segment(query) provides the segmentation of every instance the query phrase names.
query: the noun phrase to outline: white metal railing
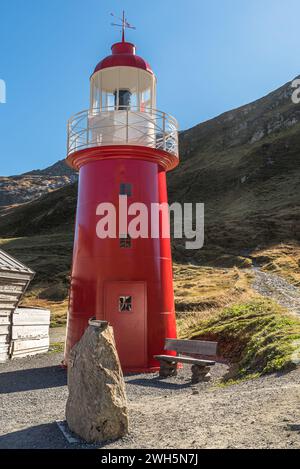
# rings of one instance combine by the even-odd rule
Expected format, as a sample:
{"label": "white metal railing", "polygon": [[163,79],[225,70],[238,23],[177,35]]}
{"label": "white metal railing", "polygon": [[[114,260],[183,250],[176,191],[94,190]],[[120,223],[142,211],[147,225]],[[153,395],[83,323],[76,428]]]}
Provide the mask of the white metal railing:
{"label": "white metal railing", "polygon": [[129,107],[116,110],[114,106],[103,109],[94,108],[80,112],[72,117],[68,122],[68,155],[77,151],[93,147],[111,145],[139,145],[164,150],[178,157],[178,124],[175,118],[163,112],[148,108],[144,110],[137,108]]}

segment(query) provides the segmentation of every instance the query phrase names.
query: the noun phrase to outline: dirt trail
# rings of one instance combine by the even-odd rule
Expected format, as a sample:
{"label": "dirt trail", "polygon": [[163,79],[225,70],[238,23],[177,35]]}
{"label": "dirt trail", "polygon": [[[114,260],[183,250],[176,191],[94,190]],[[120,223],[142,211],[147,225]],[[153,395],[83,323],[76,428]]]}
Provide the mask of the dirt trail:
{"label": "dirt trail", "polygon": [[252,285],[253,289],[262,295],[273,299],[279,304],[295,314],[300,315],[300,290],[296,287],[281,277],[273,273],[265,272],[256,267],[253,268],[255,276],[254,281]]}

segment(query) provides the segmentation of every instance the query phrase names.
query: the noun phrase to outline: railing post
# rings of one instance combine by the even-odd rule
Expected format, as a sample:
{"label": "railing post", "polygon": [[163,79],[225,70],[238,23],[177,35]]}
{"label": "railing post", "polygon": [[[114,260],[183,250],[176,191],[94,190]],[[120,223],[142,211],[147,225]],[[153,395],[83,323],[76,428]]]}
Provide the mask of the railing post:
{"label": "railing post", "polygon": [[89,112],[91,111],[88,111],[87,114],[87,133],[86,144],[88,148],[89,142]]}
{"label": "railing post", "polygon": [[126,142],[128,145],[128,106],[126,109]]}
{"label": "railing post", "polygon": [[166,150],[166,115],[167,114],[163,113],[163,150]]}

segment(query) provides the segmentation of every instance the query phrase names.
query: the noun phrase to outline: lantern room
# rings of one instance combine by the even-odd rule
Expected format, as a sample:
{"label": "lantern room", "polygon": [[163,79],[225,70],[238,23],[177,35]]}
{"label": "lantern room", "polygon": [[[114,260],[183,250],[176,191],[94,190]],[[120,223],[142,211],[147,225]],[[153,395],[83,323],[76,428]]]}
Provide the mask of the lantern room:
{"label": "lantern room", "polygon": [[97,66],[91,78],[90,85],[90,108],[101,111],[108,110],[119,110],[130,109],[143,111],[156,108],[156,79],[149,65],[141,58],[135,55],[135,46],[127,42],[116,43],[112,47],[112,55],[101,61]]}
{"label": "lantern room", "polygon": [[112,53],[97,64],[90,78],[90,106],[88,110],[78,113],[69,120],[68,129],[68,155],[72,155],[77,151],[101,146],[105,147],[113,145],[128,145],[141,146],[165,151],[169,154],[164,166],[169,169],[178,165],[178,125],[176,119],[169,115],[156,109],[156,78],[149,64],[141,57],[137,55],[135,45],[122,39],[122,42],[114,43],[111,48]]}

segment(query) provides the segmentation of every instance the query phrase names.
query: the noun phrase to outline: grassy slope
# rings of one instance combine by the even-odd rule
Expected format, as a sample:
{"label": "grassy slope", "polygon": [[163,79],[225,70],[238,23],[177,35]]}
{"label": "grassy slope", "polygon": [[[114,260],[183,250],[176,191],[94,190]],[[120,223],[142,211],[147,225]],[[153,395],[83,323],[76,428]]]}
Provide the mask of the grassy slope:
{"label": "grassy slope", "polygon": [[231,369],[227,378],[241,378],[283,370],[289,370],[296,366],[295,360],[299,354],[300,332],[300,319],[288,314],[276,304],[270,301],[259,299],[255,299],[250,302],[235,305],[226,308],[213,317],[206,320],[199,320],[186,331],[186,324],[183,323],[182,336],[191,338],[217,340],[219,354],[229,360],[232,364]]}

